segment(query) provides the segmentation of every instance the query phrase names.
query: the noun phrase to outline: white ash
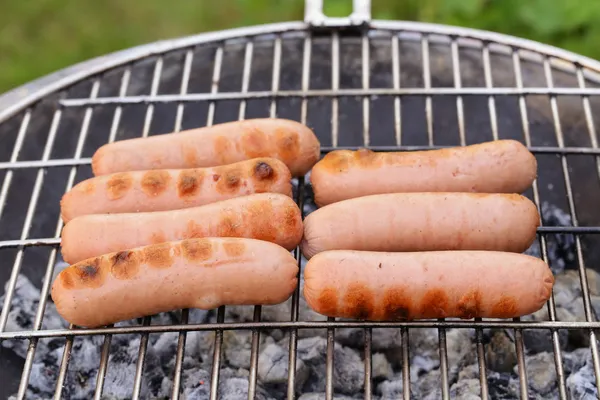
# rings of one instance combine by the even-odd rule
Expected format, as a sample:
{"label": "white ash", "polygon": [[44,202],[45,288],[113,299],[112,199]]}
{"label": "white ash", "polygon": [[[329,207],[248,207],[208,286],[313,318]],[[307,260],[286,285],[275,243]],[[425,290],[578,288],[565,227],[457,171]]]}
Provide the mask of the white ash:
{"label": "white ash", "polygon": [[[557,318],[562,321],[585,321],[579,274],[572,264],[575,259],[574,242],[570,235],[547,235],[549,260],[556,274],[554,294]],[[498,329],[483,329],[482,336],[486,361],[486,375],[490,398],[509,399],[520,397],[519,375],[513,331]],[[412,398],[437,399],[441,397],[441,374],[438,330],[433,328],[409,329],[410,390]],[[449,390],[452,398],[481,399],[480,375],[474,329],[447,329],[446,334]],[[362,398],[364,394],[364,329],[349,328],[335,330],[333,398],[342,400]],[[402,375],[403,354],[401,329],[372,329],[372,385],[375,399],[402,398],[404,386]],[[257,399],[278,399],[286,397],[289,360],[289,335],[285,330],[260,331],[256,394]],[[296,392],[300,400],[325,399],[327,331],[323,329],[302,330],[297,331]],[[558,330],[558,339],[561,350],[566,387],[572,399],[598,398],[588,336],[586,331]],[[140,390],[141,398],[171,398],[179,333],[149,334]],[[252,337],[251,331],[224,331],[218,393],[222,399],[246,399],[249,389]],[[529,329],[523,331],[529,398],[558,398],[558,385],[551,331]],[[187,332],[180,389],[185,400],[209,398],[215,336],[215,332]],[[131,399],[141,337],[133,334],[112,335],[103,392],[103,399]],[[100,336],[75,337],[62,397],[69,399],[88,399],[93,397],[104,338]],[[28,398],[51,398],[54,394],[65,343],[65,338],[45,338],[38,341],[28,386]],[[7,331],[32,330],[41,292],[22,274],[17,280],[16,291],[8,317]],[[285,321],[291,318],[291,305],[289,301],[278,306],[262,307],[262,321]],[[592,307],[597,316],[600,309],[600,275],[594,269],[586,269]],[[46,306],[42,329],[63,329],[69,325],[58,315],[50,300]],[[226,307],[225,322],[252,321],[254,314],[254,307]],[[561,210],[544,204],[543,212],[546,223],[569,224],[571,219]],[[189,323],[215,323],[217,318],[214,311],[190,310]],[[25,359],[29,344],[28,340],[4,340],[1,345]],[[181,312],[173,312],[152,316],[152,325],[181,323]],[[310,310],[301,296],[299,310],[300,320],[325,321],[324,317]],[[548,311],[545,307],[522,320],[548,321]],[[139,325],[142,320],[119,322],[117,326]],[[304,210],[310,212],[314,205],[309,203]],[[539,247],[532,247],[531,253],[539,252]]]}

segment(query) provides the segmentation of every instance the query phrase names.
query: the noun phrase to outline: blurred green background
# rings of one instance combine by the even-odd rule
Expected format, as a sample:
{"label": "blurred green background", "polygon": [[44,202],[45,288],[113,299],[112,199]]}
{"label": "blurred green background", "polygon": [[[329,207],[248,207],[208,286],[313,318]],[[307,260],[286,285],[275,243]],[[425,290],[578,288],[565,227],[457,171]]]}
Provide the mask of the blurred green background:
{"label": "blurred green background", "polygon": [[[17,0],[0,0],[0,93],[26,82],[61,68],[89,58],[147,42],[206,31],[273,22],[303,19],[304,0]],[[527,38],[562,47],[600,60],[600,0],[373,0],[373,17],[380,19],[398,19],[433,22],[490,30]],[[347,15],[351,7],[351,0],[324,0],[328,15]]]}

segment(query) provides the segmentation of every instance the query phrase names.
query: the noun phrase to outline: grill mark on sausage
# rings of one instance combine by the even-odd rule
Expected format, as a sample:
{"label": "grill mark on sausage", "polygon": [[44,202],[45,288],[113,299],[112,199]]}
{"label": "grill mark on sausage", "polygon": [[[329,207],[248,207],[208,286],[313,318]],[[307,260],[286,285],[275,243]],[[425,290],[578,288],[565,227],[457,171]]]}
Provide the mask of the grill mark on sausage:
{"label": "grill mark on sausage", "polygon": [[244,236],[244,227],[242,223],[238,219],[235,215],[231,215],[230,213],[224,212],[222,216],[219,221],[217,228],[217,235],[220,237],[237,237]]}
{"label": "grill mark on sausage", "polygon": [[151,234],[150,241],[152,244],[156,244],[165,242],[167,241],[166,237],[163,232],[158,231]]}
{"label": "grill mark on sausage", "polygon": [[370,289],[364,285],[359,283],[353,283],[348,288],[344,297],[344,302],[346,310],[345,315],[354,318],[364,320],[369,318],[373,314],[374,306],[374,296]]}
{"label": "grill mark on sausage", "polygon": [[200,189],[203,180],[203,176],[202,172],[198,170],[193,169],[191,170],[183,170],[179,175],[177,185],[178,193],[179,197],[183,198],[187,198],[192,197],[196,195]]}
{"label": "grill mark on sausage", "polygon": [[153,170],[145,173],[142,178],[141,183],[142,189],[146,195],[154,197],[159,195],[165,191],[168,185],[170,178],[170,174],[166,171],[161,171]]}
{"label": "grill mark on sausage", "polygon": [[324,287],[321,291],[317,299],[318,308],[321,314],[329,316],[335,316],[337,313],[338,305],[338,300],[337,289],[333,287]]}
{"label": "grill mark on sausage", "polygon": [[239,190],[241,183],[241,172],[240,167],[236,166],[234,167],[225,169],[223,174],[217,179],[216,189],[219,193],[226,194],[235,194]]}
{"label": "grill mark on sausage", "polygon": [[492,315],[497,318],[510,318],[515,316],[517,312],[517,302],[515,298],[511,296],[502,295],[500,299],[493,307],[492,311]]}
{"label": "grill mark on sausage", "polygon": [[461,318],[469,319],[481,316],[482,293],[478,290],[472,290],[467,293],[461,297],[457,305],[458,316]]}
{"label": "grill mark on sausage", "polygon": [[201,238],[205,236],[204,233],[203,229],[201,225],[196,223],[194,220],[190,220],[187,225],[186,230],[183,235],[183,238],[186,239]]}
{"label": "grill mark on sausage", "polygon": [[401,287],[394,287],[387,289],[383,296],[383,305],[384,319],[395,321],[405,321],[411,319],[412,302],[410,296],[406,295],[406,287],[399,286]]}
{"label": "grill mark on sausage", "polygon": [[331,173],[340,173],[345,172],[349,170],[350,166],[351,151],[345,150],[335,150],[323,156],[323,159],[316,164],[315,167],[316,168],[320,167],[327,171]]}
{"label": "grill mark on sausage", "polygon": [[220,135],[215,138],[214,143],[214,150],[215,154],[219,157],[220,162],[223,164],[228,163],[227,157],[232,151],[232,144],[230,139],[225,136]]}
{"label": "grill mark on sausage", "polygon": [[140,266],[138,254],[134,251],[122,251],[115,254],[111,257],[111,274],[116,278],[122,280],[130,279],[139,273]]}
{"label": "grill mark on sausage", "polygon": [[275,142],[277,149],[278,154],[280,159],[284,161],[290,161],[294,160],[297,156],[299,152],[300,143],[300,139],[298,133],[294,131],[291,131],[285,128],[279,128],[275,130]]}
{"label": "grill mark on sausage", "polygon": [[79,288],[96,288],[101,286],[104,282],[106,273],[101,267],[99,258],[93,258],[95,259],[85,261],[74,265],[64,270],[61,274],[64,287],[68,289]]}
{"label": "grill mark on sausage", "polygon": [[131,175],[128,173],[117,173],[112,175],[106,183],[106,188],[108,195],[109,199],[116,200],[122,198],[131,188],[133,183]]}
{"label": "grill mark on sausage", "polygon": [[184,151],[184,165],[189,168],[193,168],[198,166],[197,153],[195,148],[191,147],[185,147],[183,151]]}
{"label": "grill mark on sausage", "polygon": [[277,220],[273,218],[274,210],[272,203],[266,200],[258,200],[251,203],[248,207],[248,212],[244,217],[245,221],[244,225],[251,227],[252,237],[256,239],[272,242],[276,241],[278,230],[275,224]]}
{"label": "grill mark on sausage", "polygon": [[143,249],[143,259],[145,263],[152,267],[157,268],[167,268],[171,266],[173,262],[173,258],[171,254],[171,245],[168,243],[159,243],[161,244],[150,245]]}
{"label": "grill mark on sausage", "polygon": [[246,127],[246,132],[242,135],[241,140],[244,153],[248,158],[253,158],[260,157],[264,155],[264,148],[267,143],[267,136],[264,132],[257,128],[250,125]]}
{"label": "grill mark on sausage", "polygon": [[223,247],[226,253],[229,257],[238,257],[244,254],[245,248],[246,250],[246,246],[243,242],[236,240],[228,240],[223,242]]}
{"label": "grill mark on sausage", "polygon": [[181,242],[181,246],[182,254],[185,258],[191,261],[203,261],[207,260],[212,256],[213,252],[213,248],[212,244],[209,240],[201,239],[191,239],[189,240],[185,240]]}
{"label": "grill mark on sausage", "polygon": [[262,181],[272,181],[276,180],[277,176],[275,171],[269,163],[265,161],[259,161],[254,165],[253,175],[257,180]]}
{"label": "grill mark on sausage", "polygon": [[448,315],[449,305],[449,300],[445,290],[441,288],[432,288],[427,291],[423,297],[421,301],[421,316],[424,318],[444,318]]}

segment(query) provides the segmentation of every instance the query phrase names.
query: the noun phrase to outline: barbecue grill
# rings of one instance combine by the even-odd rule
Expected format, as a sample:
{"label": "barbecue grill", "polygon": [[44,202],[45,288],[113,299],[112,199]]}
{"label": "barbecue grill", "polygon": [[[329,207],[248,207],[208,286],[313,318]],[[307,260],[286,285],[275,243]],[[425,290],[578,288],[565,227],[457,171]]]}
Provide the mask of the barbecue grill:
{"label": "barbecue grill", "polygon": [[[204,34],[148,44],[84,62],[25,85],[0,97],[0,177],[2,181],[0,192],[0,279],[5,285],[0,317],[0,395],[26,397],[40,342],[52,337],[61,343],[52,391],[55,398],[68,397],[68,373],[80,338],[103,337],[97,373],[92,377],[94,398],[102,398],[113,340],[129,333],[140,340],[129,397],[141,398],[150,335],[167,332],[178,333],[170,397],[182,397],[186,336],[196,331],[214,333],[209,386],[210,399],[218,398],[223,358],[222,344],[227,331],[251,331],[247,398],[257,395],[261,335],[278,329],[288,343],[287,376],[281,390],[289,399],[298,397],[297,344],[304,331],[325,331],[325,398],[334,398],[336,333],[349,328],[361,331],[364,383],[354,397],[383,397],[372,375],[373,331],[379,329],[400,331],[399,370],[403,399],[415,398],[411,360],[422,349],[408,345],[416,328],[436,328],[439,360],[439,392],[444,399],[450,398],[453,385],[462,378],[452,377],[446,334],[450,329],[473,330],[480,395],[485,398],[491,395],[488,332],[503,330],[514,343],[516,394],[522,398],[534,397],[527,359],[530,350],[525,343],[528,332],[545,331],[553,361],[546,368],[555,371],[552,394],[565,400],[572,392],[562,335],[580,335],[590,350],[591,385],[600,386],[600,363],[596,331],[600,326],[595,311],[596,281],[589,275],[600,268],[600,206],[600,152],[593,114],[600,111],[600,62],[542,44],[494,33],[422,23],[370,20],[370,1],[354,0],[354,11],[348,18],[328,18],[322,14],[322,1],[306,1],[305,21],[274,24]],[[215,310],[216,321],[196,322],[190,320],[191,310],[182,310],[176,322],[156,324],[148,317],[134,323],[95,329],[62,328],[48,322],[49,288],[56,270],[61,266],[59,199],[76,183],[91,176],[90,156],[103,143],[139,136],[148,136],[239,119],[270,116],[295,119],[313,128],[321,142],[323,154],[336,148],[353,149],[364,146],[380,151],[428,149],[507,138],[523,141],[537,157],[540,175],[528,195],[543,213],[535,250],[558,273],[575,272],[580,313],[573,318],[561,318],[556,289],[541,317],[510,320],[434,320],[407,322],[367,322],[317,318],[303,311],[299,287],[288,302],[286,320],[265,320],[260,306],[253,308],[251,321],[226,319],[226,306]],[[14,329],[12,312],[19,297],[19,276],[26,276],[41,292],[31,321],[21,321],[25,329]],[[296,200],[305,214],[314,210],[308,176],[294,180]],[[19,342],[26,342],[24,361],[10,351]],[[544,204],[566,211],[563,220],[544,210]],[[295,250],[300,266],[305,262]]]}

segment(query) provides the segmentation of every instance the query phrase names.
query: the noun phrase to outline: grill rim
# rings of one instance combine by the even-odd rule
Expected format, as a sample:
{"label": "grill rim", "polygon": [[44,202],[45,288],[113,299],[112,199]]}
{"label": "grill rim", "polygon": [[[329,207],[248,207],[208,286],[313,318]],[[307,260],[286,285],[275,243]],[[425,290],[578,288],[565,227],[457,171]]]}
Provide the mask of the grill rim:
{"label": "grill rim", "polygon": [[[34,103],[51,94],[92,76],[141,59],[206,43],[267,34],[279,35],[289,32],[310,32],[315,28],[306,22],[293,21],[279,23],[258,25],[203,33],[171,39],[161,40],[133,47],[104,55],[81,62],[49,74],[13,89],[0,95],[0,123],[4,122]],[[529,51],[566,62],[570,66],[578,66],[598,74],[597,79],[600,83],[600,61],[550,45],[506,34],[470,28],[422,22],[382,20],[372,20],[365,29],[377,31],[412,32],[422,35],[441,35],[456,39],[471,39],[486,43],[493,43],[507,46],[520,50]],[[335,31],[341,27],[329,27],[328,30]]]}

